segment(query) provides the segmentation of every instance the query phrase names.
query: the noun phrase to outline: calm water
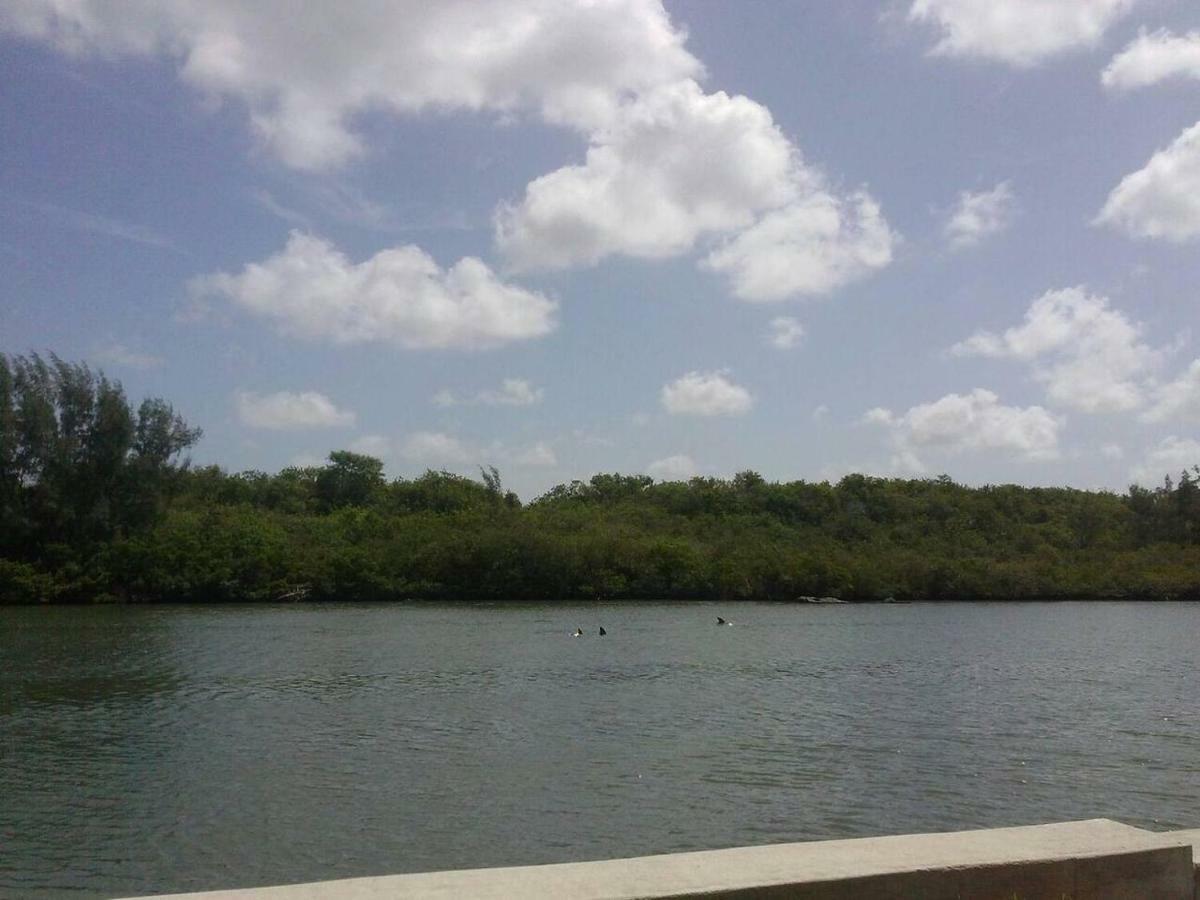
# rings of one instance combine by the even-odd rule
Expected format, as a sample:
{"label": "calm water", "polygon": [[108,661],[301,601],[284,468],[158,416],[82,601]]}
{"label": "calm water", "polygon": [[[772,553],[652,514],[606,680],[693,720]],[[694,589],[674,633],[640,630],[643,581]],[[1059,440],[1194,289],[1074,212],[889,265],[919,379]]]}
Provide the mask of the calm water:
{"label": "calm water", "polygon": [[[1105,816],[1156,829],[1200,826],[1200,604],[796,606],[619,603],[587,607],[370,605],[0,611],[0,897],[102,896],[254,885],[444,868],[565,861],[769,842],[1004,825]],[[717,612],[734,619],[734,627],[715,627]]]}

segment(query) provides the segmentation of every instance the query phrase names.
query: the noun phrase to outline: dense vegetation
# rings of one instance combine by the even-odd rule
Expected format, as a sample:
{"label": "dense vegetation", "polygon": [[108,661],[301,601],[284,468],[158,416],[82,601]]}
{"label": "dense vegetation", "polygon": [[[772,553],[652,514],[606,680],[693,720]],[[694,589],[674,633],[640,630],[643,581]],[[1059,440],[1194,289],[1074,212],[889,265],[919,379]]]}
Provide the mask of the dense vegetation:
{"label": "dense vegetation", "polygon": [[693,598],[792,600],[808,594],[863,599],[1200,598],[1200,469],[1154,490],[1131,487],[1127,495],[1007,485],[967,488],[948,479],[906,480],[852,476],[830,483],[769,483],[751,471],[726,479],[655,483],[648,477],[607,474],[557,487],[526,506],[504,489],[496,469],[481,470],[481,482],[440,471],[387,482],[379,459],[344,451],[332,452],[325,466],[230,474],[217,467],[191,468],[181,456],[199,437],[166,402],[150,399],[133,410],[119,385],[83,366],[59,358],[0,357],[0,602],[344,600],[444,599]]}

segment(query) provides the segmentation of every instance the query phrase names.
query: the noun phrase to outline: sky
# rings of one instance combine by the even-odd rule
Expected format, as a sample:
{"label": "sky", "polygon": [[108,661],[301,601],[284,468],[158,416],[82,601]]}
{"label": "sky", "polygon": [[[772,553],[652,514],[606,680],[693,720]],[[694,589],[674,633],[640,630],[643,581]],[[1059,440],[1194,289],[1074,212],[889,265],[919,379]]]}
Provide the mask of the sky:
{"label": "sky", "polygon": [[233,471],[317,464],[336,448],[378,455],[392,478],[494,465],[523,498],[598,472],[644,473],[667,480],[754,470],[772,480],[836,480],[848,473],[1122,490],[1200,464],[1200,5],[1191,0],[886,0],[849,3],[688,0],[348,0],[333,4],[236,0],[0,0],[0,353],[54,352],[119,378],[132,398],[162,396],[204,433],[191,458]]}

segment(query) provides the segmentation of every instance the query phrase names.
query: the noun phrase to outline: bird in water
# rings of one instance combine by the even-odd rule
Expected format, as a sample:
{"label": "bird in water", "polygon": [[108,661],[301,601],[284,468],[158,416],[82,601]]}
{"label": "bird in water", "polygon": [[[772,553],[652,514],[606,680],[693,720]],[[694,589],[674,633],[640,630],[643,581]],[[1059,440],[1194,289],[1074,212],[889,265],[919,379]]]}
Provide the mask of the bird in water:
{"label": "bird in water", "polygon": [[732,624],[720,616],[718,616],[716,624],[719,626],[723,625],[727,625]]}
{"label": "bird in water", "polygon": [[581,628],[577,627],[577,628],[572,635],[574,637],[578,637],[583,636],[583,632]]}
{"label": "bird in water", "polygon": [[607,634],[607,632],[603,626],[602,625],[599,629],[599,636],[603,636]]}

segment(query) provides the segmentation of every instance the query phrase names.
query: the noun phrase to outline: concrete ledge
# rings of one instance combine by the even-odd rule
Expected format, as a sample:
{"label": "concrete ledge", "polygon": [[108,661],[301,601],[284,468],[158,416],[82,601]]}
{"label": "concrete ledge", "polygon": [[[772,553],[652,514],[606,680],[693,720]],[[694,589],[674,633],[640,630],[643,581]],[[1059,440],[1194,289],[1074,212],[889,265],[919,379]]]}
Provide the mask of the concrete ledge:
{"label": "concrete ledge", "polygon": [[1195,886],[1195,897],[1200,900],[1200,829],[1191,829],[1166,833],[1165,836],[1180,840],[1191,845],[1193,849],[1193,854]]}
{"label": "concrete ledge", "polygon": [[751,847],[580,863],[453,871],[352,879],[276,887],[171,895],[174,900],[375,900],[398,898],[439,898],[615,900],[715,897],[743,900],[897,900],[904,897],[925,900],[1065,900],[1194,900],[1192,846],[1180,833],[1155,834],[1105,819],[1037,826]]}

